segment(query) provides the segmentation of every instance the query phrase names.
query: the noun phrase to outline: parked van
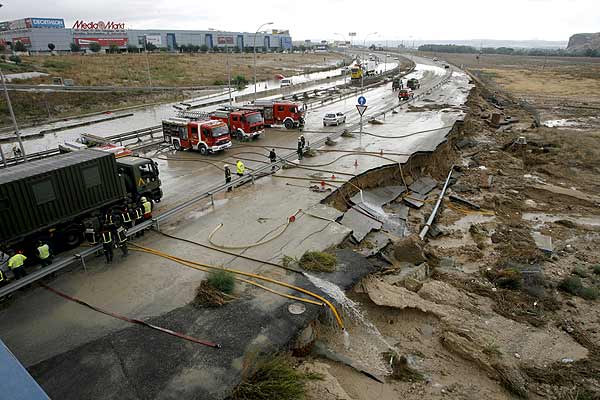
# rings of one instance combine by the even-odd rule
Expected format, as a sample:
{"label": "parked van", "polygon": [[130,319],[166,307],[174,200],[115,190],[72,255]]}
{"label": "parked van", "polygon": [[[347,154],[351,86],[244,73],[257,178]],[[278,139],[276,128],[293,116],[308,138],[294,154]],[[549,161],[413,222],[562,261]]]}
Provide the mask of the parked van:
{"label": "parked van", "polygon": [[291,86],[293,85],[292,78],[285,78],[280,81],[280,86],[282,87]]}

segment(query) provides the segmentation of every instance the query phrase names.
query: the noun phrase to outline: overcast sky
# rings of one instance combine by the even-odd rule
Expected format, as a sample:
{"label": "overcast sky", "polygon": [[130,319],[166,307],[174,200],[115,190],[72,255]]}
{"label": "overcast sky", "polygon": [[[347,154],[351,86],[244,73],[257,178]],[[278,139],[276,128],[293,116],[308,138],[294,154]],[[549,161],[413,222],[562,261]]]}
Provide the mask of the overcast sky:
{"label": "overcast sky", "polygon": [[261,23],[274,21],[273,28],[290,30],[293,39],[342,39],[337,33],[357,32],[356,40],[361,40],[372,31],[379,34],[369,36],[369,40],[425,39],[452,40],[462,39],[567,40],[572,33],[600,31],[600,4],[598,0],[508,0],[500,1],[478,0],[380,1],[337,0],[267,1],[230,0],[226,1],[180,0],[0,0],[0,21],[28,17],[51,17],[64,18],[69,28],[76,19],[125,22],[127,28],[184,29],[213,29],[254,32]]}

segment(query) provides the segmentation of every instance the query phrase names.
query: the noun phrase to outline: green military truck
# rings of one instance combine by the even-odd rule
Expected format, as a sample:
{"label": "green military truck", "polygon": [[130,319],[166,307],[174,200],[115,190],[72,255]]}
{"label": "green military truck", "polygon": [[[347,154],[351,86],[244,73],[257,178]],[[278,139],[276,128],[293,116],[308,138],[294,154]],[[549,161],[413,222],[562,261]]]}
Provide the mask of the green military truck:
{"label": "green military truck", "polygon": [[411,89],[411,90],[415,90],[420,88],[420,84],[419,80],[415,78],[410,78],[412,79],[408,79],[407,83],[407,87]]}
{"label": "green military truck", "polygon": [[21,249],[27,253],[36,248],[38,239],[47,241],[56,252],[75,247],[82,242],[86,227],[97,227],[102,221],[106,213],[113,209],[122,209],[134,204],[143,196],[158,202],[162,196],[161,183],[157,166],[151,159],[129,156],[116,159],[114,154],[94,149],[87,149],[26,163],[0,171],[0,246],[0,250],[5,252],[9,249]]}

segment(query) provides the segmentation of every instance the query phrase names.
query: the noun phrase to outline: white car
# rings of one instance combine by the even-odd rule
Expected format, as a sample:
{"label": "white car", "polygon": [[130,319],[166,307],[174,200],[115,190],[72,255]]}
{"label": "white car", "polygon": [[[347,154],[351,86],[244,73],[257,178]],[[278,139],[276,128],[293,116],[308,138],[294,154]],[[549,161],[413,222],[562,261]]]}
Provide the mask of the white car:
{"label": "white car", "polygon": [[323,118],[323,126],[339,125],[345,123],[346,121],[346,117],[343,113],[339,112],[337,113],[327,113]]}
{"label": "white car", "polygon": [[285,78],[280,81],[280,86],[283,87],[291,86],[293,85],[293,81],[292,78]]}

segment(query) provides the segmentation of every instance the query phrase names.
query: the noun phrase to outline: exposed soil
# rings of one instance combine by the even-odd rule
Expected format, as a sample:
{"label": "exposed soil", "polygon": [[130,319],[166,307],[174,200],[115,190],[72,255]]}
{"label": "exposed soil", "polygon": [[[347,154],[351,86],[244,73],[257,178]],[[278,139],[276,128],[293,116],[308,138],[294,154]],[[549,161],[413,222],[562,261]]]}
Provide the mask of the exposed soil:
{"label": "exposed soil", "polygon": [[[349,328],[350,347],[336,333],[325,328],[320,339],[331,349],[371,368],[374,373],[383,373],[377,367],[382,357],[387,370],[384,385],[338,363],[327,361],[328,371],[351,399],[440,398],[467,399],[600,399],[600,255],[597,250],[600,243],[600,129],[591,124],[585,128],[549,128],[536,124],[537,111],[515,99],[517,82],[505,83],[508,72],[494,76],[500,85],[475,87],[468,102],[469,110],[461,133],[452,138],[452,147],[443,149],[445,158],[454,160],[461,174],[448,191],[480,206],[479,210],[449,201],[447,195],[436,221],[441,234],[426,241],[422,255],[431,274],[419,280],[398,278],[404,269],[417,267],[395,262],[389,250],[386,258],[378,260],[384,269],[362,283],[351,296],[362,308],[367,323],[356,323]],[[409,181],[425,174],[439,179],[447,173],[446,163],[435,164],[432,157],[428,166],[404,171]],[[419,231],[432,209],[428,203],[420,210],[411,210],[408,221],[411,233]],[[588,68],[590,64],[582,63],[571,66],[560,64],[548,68],[560,75],[577,68]],[[521,90],[541,94],[540,110],[548,106],[544,91],[529,84]],[[499,127],[491,126],[494,112],[511,119]],[[570,114],[571,108],[552,108],[558,119]],[[578,88],[563,95],[583,101]],[[551,249],[542,250],[544,236],[551,241]],[[436,188],[428,198],[434,201],[440,191]],[[519,65],[509,73],[520,77]]]}

